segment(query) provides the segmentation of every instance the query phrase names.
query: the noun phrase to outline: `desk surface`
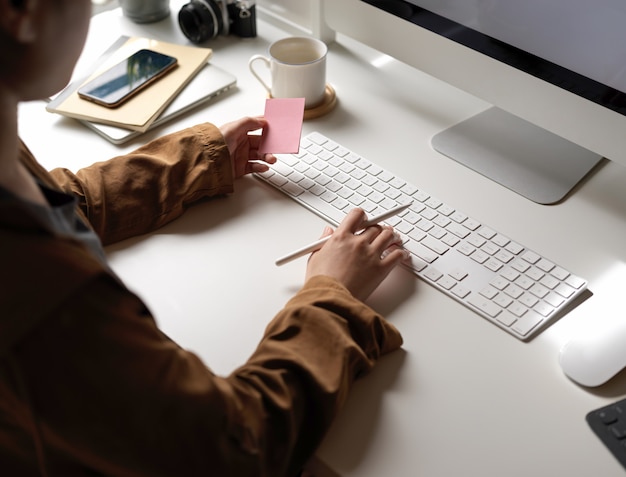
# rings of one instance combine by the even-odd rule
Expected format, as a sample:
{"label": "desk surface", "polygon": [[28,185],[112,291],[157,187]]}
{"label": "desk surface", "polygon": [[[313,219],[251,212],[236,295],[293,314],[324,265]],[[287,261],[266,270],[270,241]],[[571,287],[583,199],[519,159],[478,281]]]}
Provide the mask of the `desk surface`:
{"label": "desk surface", "polygon": [[[623,476],[624,470],[595,437],[584,420],[586,412],[626,396],[626,372],[599,389],[585,389],[565,378],[558,364],[558,350],[571,336],[624,318],[623,287],[626,282],[626,168],[606,162],[563,203],[551,207],[534,204],[431,150],[430,138],[444,128],[486,108],[486,104],[339,35],[328,56],[328,80],[335,88],[340,103],[331,114],[304,123],[304,133],[317,130],[406,178],[436,196],[588,279],[593,296],[531,341],[523,344],[403,270],[395,270],[369,301],[401,330],[405,339],[404,349],[383,359],[372,374],[358,382],[348,402],[317,454],[343,476],[545,476]],[[106,249],[114,269],[149,304],[163,330],[184,346],[198,353],[215,372],[225,374],[246,360],[255,347],[267,322],[302,284],[305,264],[303,259],[277,269],[273,259],[319,236],[325,222],[253,178],[245,178],[236,184],[236,193],[226,198],[205,201],[191,208],[184,217],[152,234],[122,242]],[[263,113],[265,92],[248,71],[247,62],[251,55],[265,52],[270,42],[289,34],[259,19],[257,39],[222,37],[208,44],[214,49],[213,63],[237,75],[238,89],[172,123],[122,146],[114,146],[75,121],[46,113],[42,101],[20,106],[20,134],[46,168],[64,166],[73,169],[129,151],[149,139],[204,120],[220,124],[243,116]],[[115,10],[95,16],[77,74],[121,34],[133,34],[186,43],[173,16],[159,23],[141,26],[131,23]]]}

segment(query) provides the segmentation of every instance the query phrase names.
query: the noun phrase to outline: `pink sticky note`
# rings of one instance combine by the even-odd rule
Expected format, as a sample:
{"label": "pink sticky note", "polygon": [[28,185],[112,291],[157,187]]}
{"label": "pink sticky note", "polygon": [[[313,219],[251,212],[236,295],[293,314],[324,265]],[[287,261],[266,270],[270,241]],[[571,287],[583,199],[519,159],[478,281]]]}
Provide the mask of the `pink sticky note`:
{"label": "pink sticky note", "polygon": [[264,129],[263,134],[259,148],[260,153],[284,154],[291,153],[297,153],[299,149],[303,121],[305,100],[304,98],[272,98],[266,100],[264,117],[268,121],[268,125]]}

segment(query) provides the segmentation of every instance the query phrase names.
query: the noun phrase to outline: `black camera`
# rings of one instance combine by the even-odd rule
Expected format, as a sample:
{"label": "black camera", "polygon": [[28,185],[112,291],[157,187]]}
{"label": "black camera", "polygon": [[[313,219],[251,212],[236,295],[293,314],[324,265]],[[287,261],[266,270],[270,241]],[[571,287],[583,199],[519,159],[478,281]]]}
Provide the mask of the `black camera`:
{"label": "black camera", "polygon": [[181,8],[178,17],[180,27],[185,36],[194,43],[201,43],[207,40],[212,39],[221,34],[226,36],[230,33],[242,37],[256,37],[256,9],[254,0],[192,0]]}

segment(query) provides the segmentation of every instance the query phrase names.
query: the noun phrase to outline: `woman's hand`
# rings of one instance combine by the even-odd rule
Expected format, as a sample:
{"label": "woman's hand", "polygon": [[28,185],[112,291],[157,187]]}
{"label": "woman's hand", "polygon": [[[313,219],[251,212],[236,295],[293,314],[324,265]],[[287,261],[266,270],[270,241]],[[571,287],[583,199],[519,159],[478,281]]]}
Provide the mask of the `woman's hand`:
{"label": "woman's hand", "polygon": [[228,123],[219,128],[224,138],[230,153],[234,177],[236,179],[253,172],[264,172],[268,170],[268,164],[272,164],[276,162],[275,156],[268,154],[259,154],[258,151],[261,136],[250,134],[250,132],[261,129],[267,125],[267,121],[261,117],[247,117]]}
{"label": "woman's hand", "polygon": [[400,248],[401,243],[398,236],[391,227],[378,225],[370,227],[357,234],[362,227],[367,218],[363,210],[357,208],[349,212],[346,217],[334,232],[328,226],[324,232],[323,236],[332,235],[322,248],[310,255],[306,273],[306,279],[316,275],[323,275],[333,277],[345,286],[357,299],[364,300],[373,292],[394,267],[407,257],[407,252]]}

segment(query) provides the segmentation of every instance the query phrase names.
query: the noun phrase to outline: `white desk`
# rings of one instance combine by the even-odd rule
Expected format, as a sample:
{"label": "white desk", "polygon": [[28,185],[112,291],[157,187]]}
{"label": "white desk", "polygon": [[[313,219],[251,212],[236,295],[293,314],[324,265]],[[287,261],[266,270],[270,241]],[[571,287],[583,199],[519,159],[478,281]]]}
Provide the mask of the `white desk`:
{"label": "white desk", "polygon": [[[589,280],[593,296],[529,343],[521,343],[403,270],[396,270],[371,299],[371,304],[398,326],[405,338],[404,350],[385,358],[371,375],[360,381],[317,454],[343,476],[549,476],[624,476],[624,470],[585,424],[585,413],[626,396],[626,372],[599,389],[583,389],[563,376],[557,360],[559,348],[574,334],[626,317],[623,306],[626,281],[626,168],[607,162],[564,203],[554,206],[538,206],[433,152],[428,141],[435,132],[485,108],[485,104],[394,61],[382,61],[379,54],[341,37],[330,48],[328,79],[336,89],[340,104],[330,115],[304,123],[304,132],[317,130],[393,170],[434,195],[547,256]],[[305,267],[304,259],[276,269],[274,258],[319,236],[325,222],[251,177],[236,183],[236,194],[193,206],[184,217],[153,234],[120,243],[107,249],[114,270],[147,301],[165,332],[200,355],[216,372],[226,374],[244,361],[254,349],[267,322],[301,285]],[[249,114],[262,114],[265,93],[247,70],[247,59],[287,33],[259,20],[257,39],[221,38],[209,44],[214,50],[213,62],[238,76],[238,90],[164,127],[122,147],[114,146],[76,122],[46,113],[42,102],[25,103],[20,109],[20,133],[46,168],[63,165],[72,169],[127,151],[158,135],[206,120],[219,124]],[[141,26],[130,23],[116,10],[95,16],[83,64],[87,64],[122,33],[185,42],[173,15],[167,21]]]}

